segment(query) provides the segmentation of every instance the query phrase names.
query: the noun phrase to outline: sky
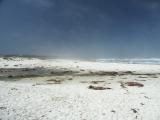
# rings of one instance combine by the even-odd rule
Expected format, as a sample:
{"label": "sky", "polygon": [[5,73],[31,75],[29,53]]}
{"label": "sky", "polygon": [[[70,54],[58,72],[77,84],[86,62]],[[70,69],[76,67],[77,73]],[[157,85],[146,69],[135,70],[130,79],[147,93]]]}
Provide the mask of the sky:
{"label": "sky", "polygon": [[0,0],[0,54],[13,54],[42,55],[57,56],[89,58],[143,58],[160,57],[159,50],[160,52],[160,0]]}

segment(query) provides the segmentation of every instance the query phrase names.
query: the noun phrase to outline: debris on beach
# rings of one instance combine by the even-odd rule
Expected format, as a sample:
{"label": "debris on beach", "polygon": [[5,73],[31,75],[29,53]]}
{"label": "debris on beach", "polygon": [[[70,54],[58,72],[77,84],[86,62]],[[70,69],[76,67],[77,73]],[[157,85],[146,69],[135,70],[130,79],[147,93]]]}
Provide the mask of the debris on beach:
{"label": "debris on beach", "polygon": [[86,81],[80,81],[80,83],[89,83]]}
{"label": "debris on beach", "polygon": [[128,86],[132,86],[143,87],[144,85],[138,82],[126,82],[125,84]]}
{"label": "debris on beach", "polygon": [[116,113],[116,111],[114,110],[111,111],[112,113]]}
{"label": "debris on beach", "polygon": [[134,109],[130,109],[134,112],[132,113],[138,113],[138,110]]}
{"label": "debris on beach", "polygon": [[138,82],[125,82],[119,81],[121,87],[124,88],[128,88],[125,86],[130,86],[143,87],[144,85]]}
{"label": "debris on beach", "polygon": [[71,78],[68,78],[68,80],[73,80],[72,76]]}
{"label": "debris on beach", "polygon": [[127,87],[125,85],[124,82],[120,81],[119,81],[120,85],[123,89]]}
{"label": "debris on beach", "polygon": [[149,77],[143,76],[139,76],[139,78],[147,78]]}
{"label": "debris on beach", "polygon": [[11,90],[19,90],[16,88],[11,88]]}
{"label": "debris on beach", "polygon": [[8,108],[5,107],[0,107],[0,110],[4,110]]}
{"label": "debris on beach", "polygon": [[143,96],[147,99],[152,99],[146,96]]}
{"label": "debris on beach", "polygon": [[65,80],[61,79],[63,80],[57,79],[51,79],[47,80],[48,83],[46,84],[60,84]]}
{"label": "debris on beach", "polygon": [[90,83],[94,84],[103,83],[106,81],[91,81]]}
{"label": "debris on beach", "polygon": [[108,87],[96,86],[91,85],[87,88],[95,90],[100,90],[113,89]]}

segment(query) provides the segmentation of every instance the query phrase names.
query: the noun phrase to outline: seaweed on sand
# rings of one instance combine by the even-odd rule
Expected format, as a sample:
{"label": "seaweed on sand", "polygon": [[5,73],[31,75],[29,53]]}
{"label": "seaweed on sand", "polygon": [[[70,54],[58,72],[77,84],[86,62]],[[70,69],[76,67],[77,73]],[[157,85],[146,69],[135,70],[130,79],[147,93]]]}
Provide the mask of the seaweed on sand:
{"label": "seaweed on sand", "polygon": [[126,82],[125,84],[128,86],[132,86],[143,87],[144,85],[138,82]]}
{"label": "seaweed on sand", "polygon": [[87,88],[95,90],[100,90],[113,89],[108,87],[96,86],[91,85]]}

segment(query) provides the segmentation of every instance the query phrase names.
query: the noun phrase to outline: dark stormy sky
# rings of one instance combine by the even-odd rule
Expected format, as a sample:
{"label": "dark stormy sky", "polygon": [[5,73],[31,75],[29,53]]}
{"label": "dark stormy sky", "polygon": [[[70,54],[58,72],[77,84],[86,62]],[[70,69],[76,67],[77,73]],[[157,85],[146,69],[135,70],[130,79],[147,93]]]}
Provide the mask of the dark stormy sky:
{"label": "dark stormy sky", "polygon": [[102,58],[119,57],[123,58],[130,57],[142,57],[140,58],[149,57],[160,57],[160,0],[0,0],[0,54],[25,54],[48,55],[64,56],[71,57],[89,57]]}

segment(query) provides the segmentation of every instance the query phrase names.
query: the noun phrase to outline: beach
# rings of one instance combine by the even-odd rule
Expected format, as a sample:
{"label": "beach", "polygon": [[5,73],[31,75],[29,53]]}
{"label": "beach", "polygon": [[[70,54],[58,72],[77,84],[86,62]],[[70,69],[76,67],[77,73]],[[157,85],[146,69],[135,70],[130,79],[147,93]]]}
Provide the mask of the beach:
{"label": "beach", "polygon": [[0,60],[0,119],[3,120],[159,120],[160,116],[160,79],[160,65],[142,64],[114,63],[109,63],[105,62],[84,60],[72,59],[44,59],[34,58],[12,57],[1,57]]}

